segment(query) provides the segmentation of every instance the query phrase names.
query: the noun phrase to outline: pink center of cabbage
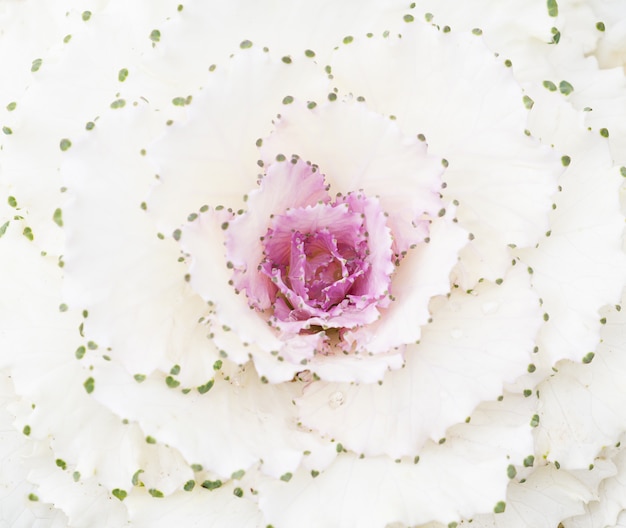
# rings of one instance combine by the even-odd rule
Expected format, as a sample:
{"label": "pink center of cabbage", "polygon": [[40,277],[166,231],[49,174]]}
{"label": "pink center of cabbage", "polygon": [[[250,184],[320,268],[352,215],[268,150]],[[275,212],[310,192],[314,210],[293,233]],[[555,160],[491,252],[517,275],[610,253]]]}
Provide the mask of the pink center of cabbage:
{"label": "pink center of cabbage", "polygon": [[[296,323],[292,330],[308,329],[312,324],[324,327],[352,327],[374,320],[378,314],[363,314],[365,307],[383,306],[382,300],[387,296],[392,268],[385,266],[383,281],[375,281],[372,275],[372,262],[365,210],[371,203],[376,203],[376,221],[384,218],[377,203],[367,200],[364,196],[351,193],[332,204],[321,204],[288,210],[285,214],[275,216],[271,225],[263,239],[264,258],[259,267],[260,272],[270,279],[274,289],[270,296],[273,302],[275,320],[286,323]],[[381,249],[389,256],[386,260],[390,262],[390,246]]]}
{"label": "pink center of cabbage", "polygon": [[[286,301],[284,307],[289,307],[289,313],[274,313],[280,319],[291,318],[300,320],[326,312],[339,304],[349,302],[348,297],[356,281],[365,275],[369,266],[364,259],[367,243],[363,240],[356,240],[351,243],[340,243],[328,228],[315,232],[303,233],[296,231],[291,234],[288,261],[270,245],[266,246],[266,257],[260,268],[278,287],[281,296]],[[270,229],[266,238],[272,239],[274,230]]]}

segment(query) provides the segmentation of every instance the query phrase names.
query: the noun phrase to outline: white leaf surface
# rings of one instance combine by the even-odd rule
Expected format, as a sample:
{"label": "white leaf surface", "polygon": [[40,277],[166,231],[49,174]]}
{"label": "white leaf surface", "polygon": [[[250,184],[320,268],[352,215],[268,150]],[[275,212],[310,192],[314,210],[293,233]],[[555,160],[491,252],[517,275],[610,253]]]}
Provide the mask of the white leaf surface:
{"label": "white leaf surface", "polygon": [[626,401],[621,386],[626,367],[625,359],[626,339],[624,311],[610,310],[602,334],[603,340],[589,364],[564,362],[559,365],[558,372],[539,386],[541,397],[541,424],[538,430],[537,442],[539,449],[546,453],[550,460],[557,460],[565,467],[583,467],[593,462],[593,459],[603,446],[614,443],[626,426],[623,410]]}

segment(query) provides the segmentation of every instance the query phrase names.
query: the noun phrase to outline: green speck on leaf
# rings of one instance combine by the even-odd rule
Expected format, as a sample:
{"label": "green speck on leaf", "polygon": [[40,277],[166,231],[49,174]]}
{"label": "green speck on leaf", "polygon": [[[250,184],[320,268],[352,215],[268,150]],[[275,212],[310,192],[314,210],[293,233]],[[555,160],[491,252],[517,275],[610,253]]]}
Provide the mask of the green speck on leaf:
{"label": "green speck on leaf", "polygon": [[241,479],[245,475],[245,471],[243,470],[240,470],[233,472],[231,476],[232,479]]}
{"label": "green speck on leaf", "polygon": [[156,444],[156,440],[155,438],[151,436],[147,436],[146,439],[145,439],[148,444]]}
{"label": "green speck on leaf", "polygon": [[63,303],[59,305],[59,311],[62,312],[67,312],[68,308],[68,305],[64,303]]}
{"label": "green speck on leaf", "polygon": [[584,356],[582,360],[583,364],[587,364],[591,363],[595,355],[595,353],[594,352],[590,352]]}
{"label": "green speck on leaf", "polygon": [[179,386],[180,384],[180,382],[172,377],[173,376],[167,376],[165,380],[166,383],[169,388],[175,388]]}
{"label": "green speck on leaf", "polygon": [[474,28],[473,30],[472,28],[472,34],[479,36],[483,34],[482,29],[478,28]]}
{"label": "green speck on leaf", "polygon": [[180,229],[175,229],[177,230],[174,230],[172,235],[174,239],[174,240],[179,241],[182,233]]}
{"label": "green speck on leaf", "polygon": [[542,83],[544,87],[550,91],[556,91],[557,89],[556,85],[551,81],[547,80],[546,80]]}
{"label": "green speck on leaf", "polygon": [[189,480],[184,484],[183,489],[186,491],[191,491],[194,489],[195,485],[195,481],[193,480]]}
{"label": "green speck on leaf", "polygon": [[25,227],[23,231],[23,236],[25,236],[28,240],[33,241],[34,237],[32,230],[30,227]]}
{"label": "green speck on leaf", "polygon": [[242,488],[238,487],[234,489],[233,492],[234,495],[240,498],[242,497],[244,493]]}
{"label": "green speck on leaf", "polygon": [[410,14],[405,14],[407,15],[404,15],[403,19],[406,23],[410,23],[414,21],[414,16]]}
{"label": "green speck on leaf", "polygon": [[525,95],[523,97],[523,102],[525,107],[530,110],[533,106],[534,104],[534,102],[529,96]]}
{"label": "green speck on leaf", "polygon": [[67,468],[67,465],[65,461],[61,459],[56,459],[55,463],[57,467],[58,467],[64,470]]}
{"label": "green speck on leaf", "polygon": [[86,123],[85,128],[87,131],[91,131],[95,126],[95,123],[91,121],[90,121]]}
{"label": "green speck on leaf", "polygon": [[509,465],[507,468],[507,475],[509,479],[514,479],[517,473],[516,469],[513,465]]}
{"label": "green speck on leaf", "polygon": [[139,478],[140,476],[144,471],[143,469],[139,469],[133,474],[132,479],[131,481],[133,486],[143,486],[143,482],[141,482]]}
{"label": "green speck on leaf", "polygon": [[344,36],[343,42],[344,44],[348,44],[352,43],[354,39],[353,36],[346,36],[345,38]]}
{"label": "green speck on leaf", "polygon": [[433,14],[431,13],[425,13],[424,17],[425,17],[426,22],[431,22],[433,19]]}
{"label": "green speck on leaf", "polygon": [[240,44],[240,48],[243,49],[248,49],[252,47],[253,43],[249,40],[243,40]]}
{"label": "green speck on leaf", "polygon": [[161,35],[160,31],[158,29],[154,29],[150,34],[150,39],[155,43],[160,41]]}
{"label": "green speck on leaf", "polygon": [[626,167],[622,167],[621,166],[620,171],[621,176],[626,178]]}
{"label": "green speck on leaf", "polygon": [[596,23],[596,29],[599,31],[604,32],[605,30],[605,24],[603,22],[600,22]]}
{"label": "green speck on leaf", "polygon": [[31,70],[31,72],[37,72],[40,68],[42,64],[43,60],[40,58],[39,58],[32,61]]}
{"label": "green speck on leaf", "polygon": [[148,490],[148,491],[151,496],[155,498],[162,498],[164,497],[163,493],[159,490],[154,488],[152,488]]}
{"label": "green speck on leaf", "polygon": [[78,359],[82,359],[84,356],[86,352],[86,348],[84,346],[80,346],[76,349],[75,353],[75,357]]}
{"label": "green speck on leaf", "polygon": [[214,380],[209,380],[207,383],[197,387],[197,391],[201,394],[205,394],[206,393],[212,388],[214,384]]}
{"label": "green speck on leaf", "polygon": [[203,466],[200,464],[191,464],[191,469],[195,472],[199,472],[203,470]]}
{"label": "green speck on leaf", "polygon": [[128,73],[128,69],[124,68],[122,69],[120,69],[118,75],[118,79],[120,82],[124,82],[128,76],[129,72]]}
{"label": "green speck on leaf", "polygon": [[12,111],[16,109],[17,103],[15,102],[10,102],[6,107],[6,108],[8,111]]}
{"label": "green speck on leaf", "polygon": [[535,372],[536,368],[537,367],[533,364],[529,364],[527,368],[527,370],[530,374],[531,373]]}
{"label": "green speck on leaf", "polygon": [[608,138],[609,136],[609,132],[607,128],[604,128],[600,129],[600,135],[605,138]]}
{"label": "green speck on leaf", "polygon": [[73,35],[69,34],[65,36],[63,40],[64,43],[68,43],[71,40],[72,36]]}
{"label": "green speck on leaf", "polygon": [[60,147],[61,151],[66,151],[70,148],[72,144],[70,140],[66,138],[62,138],[60,142]]}
{"label": "green speck on leaf", "polygon": [[94,378],[90,377],[84,382],[84,384],[83,385],[87,393],[92,393],[95,387],[95,382]]}
{"label": "green speck on leaf", "polygon": [[313,101],[310,101],[309,103],[308,101],[307,108],[310,110],[314,109],[317,105],[317,103]]}
{"label": "green speck on leaf", "polygon": [[186,102],[186,99],[183,97],[176,97],[172,99],[172,104],[176,106],[185,106]]}
{"label": "green speck on leaf", "polygon": [[503,513],[505,510],[506,506],[505,502],[501,501],[500,501],[495,505],[494,509],[494,513],[498,514],[499,513]]}
{"label": "green speck on leaf", "polygon": [[7,200],[7,202],[9,206],[14,208],[17,207],[17,201],[15,197],[11,196],[9,196]]}
{"label": "green speck on leaf", "polygon": [[9,221],[7,221],[1,226],[0,227],[0,237],[4,236],[9,225]]}
{"label": "green speck on leaf", "polygon": [[532,395],[532,391],[529,389],[525,389],[523,392],[524,397],[530,397]]}
{"label": "green speck on leaf", "polygon": [[536,415],[533,415],[530,422],[530,426],[533,427],[533,428],[538,426],[540,421],[539,415],[535,414]]}
{"label": "green speck on leaf", "polygon": [[72,475],[74,482],[78,482],[80,479],[80,472],[76,471],[74,471]]}
{"label": "green speck on leaf", "polygon": [[562,165],[566,167],[570,165],[571,161],[571,160],[570,156],[564,155],[561,159]]}
{"label": "green speck on leaf", "polygon": [[283,63],[287,64],[291,64],[292,62],[292,60],[290,56],[285,56],[281,59]]}
{"label": "green speck on leaf", "polygon": [[289,482],[293,476],[292,473],[288,472],[279,477],[281,478],[279,479],[285,482]]}
{"label": "green speck on leaf", "polygon": [[175,364],[170,370],[170,374],[174,375],[178,375],[179,374],[181,369],[179,365]]}
{"label": "green speck on leaf", "polygon": [[532,455],[530,455],[524,459],[523,462],[524,467],[532,467],[534,464],[534,456]]}
{"label": "green speck on leaf", "polygon": [[91,17],[92,13],[89,11],[84,11],[82,14],[82,20],[84,21],[88,21]]}
{"label": "green speck on leaf", "polygon": [[547,5],[548,13],[550,17],[557,17],[558,15],[558,7],[557,0],[547,0]]}
{"label": "green speck on leaf", "polygon": [[28,496],[28,500],[34,502],[38,501],[39,499],[37,495],[33,493],[30,493]]}
{"label": "green speck on leaf", "polygon": [[294,99],[292,96],[288,95],[283,98],[282,103],[286,105],[289,104],[293,103]]}
{"label": "green speck on leaf", "polygon": [[111,492],[113,496],[117,498],[118,500],[122,501],[126,498],[127,494],[127,492],[118,488],[114,488]]}
{"label": "green speck on leaf", "polygon": [[97,343],[94,343],[96,342],[90,340],[87,344],[87,348],[90,350],[96,350],[98,347]]}
{"label": "green speck on leaf", "polygon": [[123,108],[126,104],[126,101],[123,99],[117,99],[110,104],[110,108],[115,109]]}
{"label": "green speck on leaf", "polygon": [[59,207],[54,211],[53,216],[53,220],[59,227],[63,227],[62,211]]}
{"label": "green speck on leaf", "polygon": [[29,436],[31,432],[31,427],[29,425],[25,425],[22,432],[25,436]]}
{"label": "green speck on leaf", "polygon": [[213,366],[214,371],[215,370],[219,370],[221,369],[223,364],[222,360],[218,360],[220,359],[216,360]]}
{"label": "green speck on leaf", "polygon": [[12,129],[10,127],[4,126],[3,126],[2,130],[5,135],[12,135],[13,133]]}
{"label": "green speck on leaf", "polygon": [[211,490],[217,489],[221,487],[222,486],[222,482],[221,480],[217,480],[213,481],[205,480],[202,484],[201,486],[206,489]]}
{"label": "green speck on leaf", "polygon": [[305,55],[305,56],[311,58],[315,57],[315,52],[309,49],[308,49],[304,51]]}
{"label": "green speck on leaf", "polygon": [[315,470],[311,470],[311,475],[314,479],[315,478],[319,475],[319,471]]}
{"label": "green speck on leaf", "polygon": [[574,91],[574,87],[568,82],[564,80],[559,83],[559,90],[562,94],[567,96],[568,95],[572,92]]}

